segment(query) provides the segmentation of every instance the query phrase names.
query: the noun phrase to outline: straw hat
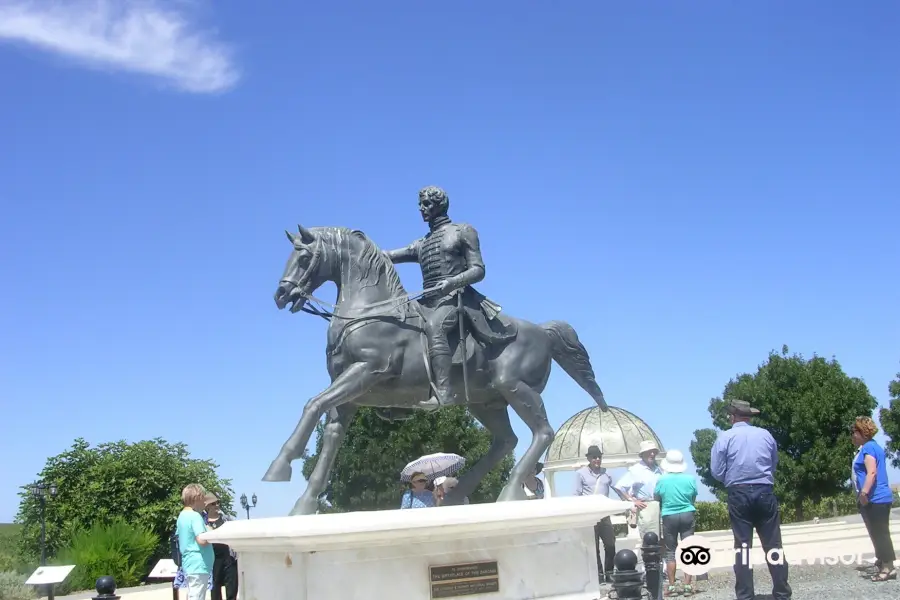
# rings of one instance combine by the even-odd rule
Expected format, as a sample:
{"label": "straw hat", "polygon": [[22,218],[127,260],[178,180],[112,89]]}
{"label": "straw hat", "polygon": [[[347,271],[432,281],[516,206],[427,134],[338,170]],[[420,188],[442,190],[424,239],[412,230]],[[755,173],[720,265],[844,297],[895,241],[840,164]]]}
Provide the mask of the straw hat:
{"label": "straw hat", "polygon": [[650,451],[654,450],[659,452],[659,448],[655,441],[649,440],[645,440],[640,443],[639,454],[643,454]]}
{"label": "straw hat", "polygon": [[752,407],[749,402],[740,400],[732,400],[727,407],[730,413],[742,416],[752,416],[759,415],[760,411],[757,409]]}

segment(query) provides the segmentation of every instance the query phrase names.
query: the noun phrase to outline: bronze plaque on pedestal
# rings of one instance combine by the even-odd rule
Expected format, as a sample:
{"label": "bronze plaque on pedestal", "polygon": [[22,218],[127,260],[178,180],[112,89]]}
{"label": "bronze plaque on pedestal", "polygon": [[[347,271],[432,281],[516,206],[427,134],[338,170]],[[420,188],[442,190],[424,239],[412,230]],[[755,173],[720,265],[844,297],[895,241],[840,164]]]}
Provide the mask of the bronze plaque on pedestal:
{"label": "bronze plaque on pedestal", "polygon": [[480,562],[430,567],[431,599],[438,599],[499,592],[499,574],[497,561]]}

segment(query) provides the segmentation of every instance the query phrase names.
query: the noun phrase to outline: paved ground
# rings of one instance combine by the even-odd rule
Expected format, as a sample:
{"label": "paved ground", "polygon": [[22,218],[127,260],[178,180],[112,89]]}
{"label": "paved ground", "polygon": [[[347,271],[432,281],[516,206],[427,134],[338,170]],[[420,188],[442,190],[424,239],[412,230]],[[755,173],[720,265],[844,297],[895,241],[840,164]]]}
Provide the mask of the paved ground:
{"label": "paved ground", "polygon": [[[172,600],[172,587],[171,583],[146,585],[138,587],[118,589],[116,593],[121,596],[125,600]],[[96,592],[89,593],[85,592],[66,596],[56,596],[56,600],[86,600],[91,599],[96,596]],[[181,599],[187,598],[183,593]]]}
{"label": "paved ground", "polygon": [[[900,596],[900,582],[896,581],[874,583],[863,577],[852,567],[814,565],[816,566],[791,567],[789,578],[793,593],[792,600],[897,600]],[[731,600],[735,598],[733,572],[710,573],[709,581],[697,583],[699,592],[692,595],[700,600]],[[754,569],[757,600],[767,600],[771,598],[771,580],[766,569]]]}

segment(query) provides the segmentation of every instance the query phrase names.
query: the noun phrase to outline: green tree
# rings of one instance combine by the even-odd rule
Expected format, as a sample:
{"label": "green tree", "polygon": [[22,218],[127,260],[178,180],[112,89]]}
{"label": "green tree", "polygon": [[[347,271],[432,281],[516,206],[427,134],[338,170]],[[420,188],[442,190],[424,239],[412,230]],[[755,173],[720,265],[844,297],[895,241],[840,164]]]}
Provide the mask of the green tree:
{"label": "green tree", "polygon": [[[415,411],[409,420],[393,422],[382,421],[371,408],[361,408],[353,420],[343,444],[337,455],[330,481],[322,501],[330,505],[327,510],[340,511],[398,509],[403,486],[399,480],[400,472],[406,464],[422,455],[438,452],[456,453],[466,458],[466,467],[470,466],[485,455],[490,445],[490,434],[476,422],[464,407],[456,406],[432,412]],[[470,498],[471,503],[495,501],[507,479],[515,461],[511,454],[488,474]],[[304,458],[303,473],[307,479],[311,475],[322,447],[324,423],[320,422],[317,431],[316,452]]]}
{"label": "green tree", "polygon": [[890,382],[888,388],[891,400],[888,408],[881,408],[879,415],[880,423],[885,435],[889,438],[885,449],[894,467],[900,468],[900,372],[898,372],[895,379]]}
{"label": "green tree", "polygon": [[689,449],[692,457],[699,477],[704,485],[708,487],[719,500],[724,501],[725,497],[724,489],[720,483],[713,478],[710,468],[710,457],[712,448],[717,438],[717,433],[715,429],[710,428],[695,430],[694,439],[690,444]]}
{"label": "green tree", "polygon": [[[188,483],[199,483],[219,496],[224,510],[230,512],[233,495],[230,480],[219,478],[216,472],[218,465],[209,460],[191,458],[186,445],[182,443],[172,444],[160,439],[130,443],[123,441],[104,443],[92,448],[83,438],[77,438],[69,450],[48,459],[37,480],[58,486],[57,496],[46,501],[47,550],[50,558],[67,545],[76,533],[123,518],[149,528],[159,539],[159,554],[166,551],[168,537],[181,506],[181,491]],[[40,552],[40,506],[26,485],[19,493],[21,499],[16,521],[22,524],[22,551],[25,556],[36,557]]]}
{"label": "green tree", "polygon": [[[762,412],[752,423],[768,430],[777,442],[779,450],[779,463],[776,473],[775,491],[782,502],[792,505],[802,519],[804,498],[815,502],[848,490],[849,463],[854,451],[850,438],[850,427],[857,416],[871,415],[878,404],[861,379],[848,376],[836,360],[827,361],[817,355],[808,360],[797,354],[788,356],[788,347],[783,345],[781,355],[771,352],[766,363],[760,366],[754,374],[742,374],[728,382],[721,398],[711,398],[708,409],[716,429],[723,430],[730,428],[726,406],[731,400],[746,400]],[[706,448],[711,445],[709,430],[699,430],[692,445],[692,456],[701,476],[709,473],[710,455]],[[712,489],[721,493],[722,485],[709,477]]]}

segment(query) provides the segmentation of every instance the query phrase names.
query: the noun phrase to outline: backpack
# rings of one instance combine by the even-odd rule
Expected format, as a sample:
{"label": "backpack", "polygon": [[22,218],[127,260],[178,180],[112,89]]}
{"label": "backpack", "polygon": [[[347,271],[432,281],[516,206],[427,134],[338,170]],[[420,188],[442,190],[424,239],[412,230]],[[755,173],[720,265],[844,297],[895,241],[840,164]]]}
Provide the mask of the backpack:
{"label": "backpack", "polygon": [[177,567],[182,567],[182,556],[180,550],[178,541],[177,530],[171,533],[169,540],[170,549],[171,557]]}

